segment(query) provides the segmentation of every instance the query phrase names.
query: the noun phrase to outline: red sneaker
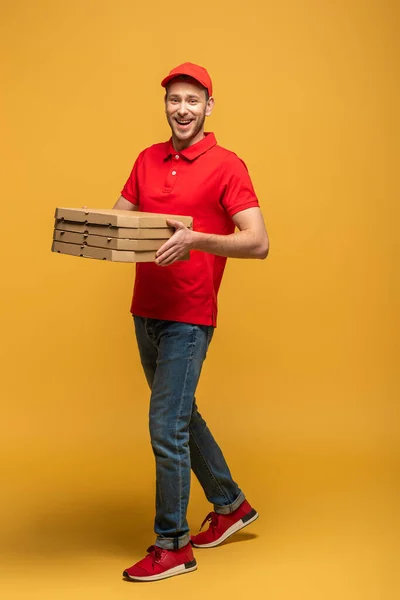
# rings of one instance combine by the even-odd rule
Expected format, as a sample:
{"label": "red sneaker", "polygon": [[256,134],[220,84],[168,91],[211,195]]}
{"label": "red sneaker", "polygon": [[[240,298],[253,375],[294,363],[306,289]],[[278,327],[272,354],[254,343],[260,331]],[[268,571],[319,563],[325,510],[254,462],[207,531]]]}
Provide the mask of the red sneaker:
{"label": "red sneaker", "polygon": [[193,571],[197,569],[197,565],[191,545],[190,543],[178,550],[167,550],[157,546],[152,546],[146,551],[150,554],[123,572],[123,577],[131,580],[140,581],[151,581],[158,580]]}
{"label": "red sneaker", "polygon": [[222,514],[214,512],[209,513],[202,524],[200,530],[208,520],[210,523],[209,529],[194,536],[191,536],[191,542],[193,546],[201,548],[211,548],[219,545],[232,535],[256,520],[259,516],[255,509],[252,508],[249,503],[245,500],[238,509],[229,514]]}

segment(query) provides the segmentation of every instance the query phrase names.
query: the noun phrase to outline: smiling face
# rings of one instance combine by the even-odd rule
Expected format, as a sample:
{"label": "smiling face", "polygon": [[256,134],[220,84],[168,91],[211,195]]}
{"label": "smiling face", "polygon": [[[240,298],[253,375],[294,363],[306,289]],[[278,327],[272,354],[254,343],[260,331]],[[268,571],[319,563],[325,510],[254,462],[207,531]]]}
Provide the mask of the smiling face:
{"label": "smiling face", "polygon": [[214,105],[214,101],[212,97],[207,99],[206,91],[196,80],[189,78],[177,78],[170,83],[167,88],[165,100],[165,107],[167,119],[172,131],[172,139],[175,150],[181,150],[190,146],[201,140],[204,136],[204,128],[205,118],[211,114]]}

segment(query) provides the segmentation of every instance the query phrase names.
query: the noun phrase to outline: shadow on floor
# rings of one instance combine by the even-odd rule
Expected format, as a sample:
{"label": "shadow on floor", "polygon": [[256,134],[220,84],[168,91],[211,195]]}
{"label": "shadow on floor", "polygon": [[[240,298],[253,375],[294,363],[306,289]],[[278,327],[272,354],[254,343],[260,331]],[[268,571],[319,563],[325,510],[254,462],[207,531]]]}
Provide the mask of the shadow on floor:
{"label": "shadow on floor", "polygon": [[[93,499],[84,503],[75,500],[53,508],[49,504],[40,511],[32,512],[17,529],[9,532],[7,540],[3,537],[0,552],[4,557],[12,560],[24,558],[44,558],[52,560],[85,554],[124,555],[128,554],[141,556],[156,539],[153,532],[154,518],[154,504],[144,494],[142,498],[130,496],[119,500]],[[246,532],[239,532],[226,541],[223,545],[253,540],[259,536]]]}
{"label": "shadow on floor", "polygon": [[7,540],[3,538],[2,551],[9,557],[17,555],[45,557],[55,559],[69,555],[83,554],[91,552],[109,554],[143,553],[154,542],[153,525],[154,516],[152,503],[145,503],[145,499],[130,498],[125,501],[94,501],[90,503],[73,503],[56,508],[46,507],[46,512],[32,513],[18,529],[9,533]]}
{"label": "shadow on floor", "polygon": [[253,540],[259,537],[257,534],[252,533],[242,532],[241,531],[228,538],[223,544],[224,546],[227,545],[234,543],[234,544]]}

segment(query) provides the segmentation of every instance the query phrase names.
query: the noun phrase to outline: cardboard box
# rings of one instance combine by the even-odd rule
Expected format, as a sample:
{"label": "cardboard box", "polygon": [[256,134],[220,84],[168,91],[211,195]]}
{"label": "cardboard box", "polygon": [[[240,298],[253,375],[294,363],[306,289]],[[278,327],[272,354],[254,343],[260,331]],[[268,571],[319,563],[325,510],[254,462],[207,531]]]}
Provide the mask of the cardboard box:
{"label": "cardboard box", "polygon": [[[140,262],[154,262],[155,258],[155,251],[144,251],[136,252],[132,251],[114,250],[106,248],[99,248],[91,246],[63,242],[53,241],[52,251],[69,255],[102,260],[117,262],[135,263]],[[182,260],[189,260],[191,255],[187,254]]]}
{"label": "cardboard box", "polygon": [[155,252],[139,252],[122,251],[107,249],[92,247],[85,245],[53,241],[52,251],[75,256],[117,262],[152,262],[155,258]]}
{"label": "cardboard box", "polygon": [[[52,251],[69,255],[118,262],[154,262],[156,251],[175,233],[174,228],[166,227],[166,219],[170,217],[182,222],[188,227],[193,228],[193,217],[153,213],[108,209],[57,208],[55,214],[55,226],[53,237]],[[181,260],[190,260],[189,253]]]}
{"label": "cardboard box", "polygon": [[157,251],[168,239],[162,239],[149,240],[143,239],[130,239],[116,238],[66,231],[54,230],[54,241],[64,242],[103,248],[107,248],[116,250],[139,251]]}
{"label": "cardboard box", "polygon": [[138,211],[120,210],[110,209],[66,208],[61,207],[56,209],[55,218],[67,221],[80,222],[84,223],[106,225],[125,228],[164,228],[167,226],[166,221],[167,218],[178,220],[188,227],[192,227],[193,223],[192,217],[184,216],[142,212]]}
{"label": "cardboard box", "polygon": [[85,234],[89,234],[114,238],[122,238],[150,240],[153,239],[161,239],[165,240],[171,238],[175,231],[174,228],[122,228],[102,225],[78,223],[56,219],[55,224],[55,229],[61,231],[67,231]]}

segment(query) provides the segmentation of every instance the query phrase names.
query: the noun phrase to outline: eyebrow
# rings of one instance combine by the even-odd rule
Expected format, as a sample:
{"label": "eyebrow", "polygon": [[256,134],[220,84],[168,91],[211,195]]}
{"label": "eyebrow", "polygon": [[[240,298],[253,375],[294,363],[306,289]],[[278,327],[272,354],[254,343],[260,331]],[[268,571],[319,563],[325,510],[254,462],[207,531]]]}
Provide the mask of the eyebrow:
{"label": "eyebrow", "polygon": [[[200,99],[200,96],[199,96],[195,94],[190,94],[186,96],[186,97],[190,99]],[[169,94],[169,97],[175,97],[180,98],[181,96],[181,95],[176,93],[173,93]]]}

